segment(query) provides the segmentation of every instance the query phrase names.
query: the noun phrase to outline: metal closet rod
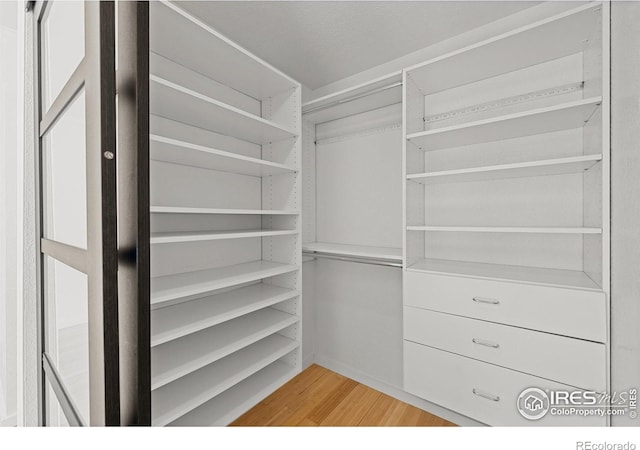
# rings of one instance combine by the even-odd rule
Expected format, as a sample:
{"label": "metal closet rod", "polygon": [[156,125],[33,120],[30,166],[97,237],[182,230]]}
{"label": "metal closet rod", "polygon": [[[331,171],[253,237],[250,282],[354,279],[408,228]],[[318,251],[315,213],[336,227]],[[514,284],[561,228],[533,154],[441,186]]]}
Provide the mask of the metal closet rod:
{"label": "metal closet rod", "polygon": [[327,259],[366,264],[398,268],[402,268],[402,263],[392,259],[379,258],[343,255],[327,252],[303,251],[302,254],[309,257]]}
{"label": "metal closet rod", "polygon": [[359,94],[339,100],[334,101],[325,105],[323,105],[303,111],[303,115],[307,114],[321,110],[327,109],[340,104],[346,103],[360,99],[376,93],[381,92],[397,87],[402,86],[402,81],[394,83]]}

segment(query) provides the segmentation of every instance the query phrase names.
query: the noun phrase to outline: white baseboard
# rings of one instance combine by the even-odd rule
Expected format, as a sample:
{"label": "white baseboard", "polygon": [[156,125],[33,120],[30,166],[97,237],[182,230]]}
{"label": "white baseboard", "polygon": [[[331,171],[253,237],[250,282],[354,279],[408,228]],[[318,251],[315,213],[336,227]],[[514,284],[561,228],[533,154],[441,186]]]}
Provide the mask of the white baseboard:
{"label": "white baseboard", "polygon": [[17,416],[18,415],[14,414],[12,415],[7,417],[1,420],[0,421],[0,427],[13,427],[17,426]]}
{"label": "white baseboard", "polygon": [[310,364],[314,362],[319,365],[331,370],[390,396],[435,415],[461,426],[485,426],[484,424],[433,403],[427,401],[408,393],[402,389],[371,377],[347,365],[321,355],[314,355],[314,360]]}

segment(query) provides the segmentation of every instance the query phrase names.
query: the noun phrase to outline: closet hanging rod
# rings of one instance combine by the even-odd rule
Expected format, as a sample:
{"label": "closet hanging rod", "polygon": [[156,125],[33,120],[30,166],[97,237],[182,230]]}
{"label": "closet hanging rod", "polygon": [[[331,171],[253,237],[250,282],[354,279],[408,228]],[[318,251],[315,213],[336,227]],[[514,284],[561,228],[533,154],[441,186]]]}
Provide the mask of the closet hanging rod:
{"label": "closet hanging rod", "polygon": [[400,261],[391,259],[356,256],[343,255],[326,252],[306,251],[302,251],[303,256],[307,256],[315,258],[319,258],[336,260],[350,262],[374,265],[398,268],[402,268],[402,264]]}
{"label": "closet hanging rod", "polygon": [[377,88],[366,92],[342,99],[334,101],[325,105],[318,106],[305,111],[303,111],[303,115],[315,112],[326,109],[342,104],[357,100],[368,96],[374,94],[388,90],[397,87],[402,86],[402,81],[394,83]]}

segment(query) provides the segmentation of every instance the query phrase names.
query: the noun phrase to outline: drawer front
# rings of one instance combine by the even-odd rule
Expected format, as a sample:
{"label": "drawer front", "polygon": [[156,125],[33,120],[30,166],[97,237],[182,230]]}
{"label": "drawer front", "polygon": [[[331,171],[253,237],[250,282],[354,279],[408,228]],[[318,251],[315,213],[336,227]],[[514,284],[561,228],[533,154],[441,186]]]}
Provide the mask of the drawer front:
{"label": "drawer front", "polygon": [[547,413],[543,418],[533,421],[524,418],[517,410],[517,399],[525,389],[533,387],[544,389],[574,391],[571,387],[464,357],[411,342],[405,341],[404,346],[405,368],[405,390],[422,398],[492,426],[606,426],[606,418],[598,416],[590,416],[586,417],[573,415],[558,416]]}
{"label": "drawer front", "polygon": [[606,342],[606,305],[604,293],[598,292],[467,278],[405,271],[405,305],[543,331],[600,342]]}
{"label": "drawer front", "polygon": [[404,339],[531,374],[581,388],[602,392],[606,391],[606,360],[605,345],[597,343],[545,333],[411,307],[404,307]]}

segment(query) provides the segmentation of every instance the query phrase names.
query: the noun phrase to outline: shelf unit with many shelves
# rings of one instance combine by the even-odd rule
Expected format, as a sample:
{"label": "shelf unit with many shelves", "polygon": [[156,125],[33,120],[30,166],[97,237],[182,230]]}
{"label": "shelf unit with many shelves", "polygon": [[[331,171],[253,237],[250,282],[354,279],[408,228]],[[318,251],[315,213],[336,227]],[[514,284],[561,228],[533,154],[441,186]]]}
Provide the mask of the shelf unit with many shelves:
{"label": "shelf unit with many shelves", "polygon": [[[225,400],[233,391],[237,416],[261,399],[255,392],[236,391],[237,385],[250,383],[265,396],[276,387],[271,372],[275,366],[291,377],[301,369],[301,244],[300,233],[301,157],[300,84],[221,35],[179,4],[162,1],[150,4],[150,76],[151,236],[152,424],[162,426],[184,419],[202,407],[227,408]],[[206,420],[221,424],[214,414]],[[202,58],[202,54],[212,54],[216,57]],[[234,419],[234,415],[226,415],[227,422]]]}
{"label": "shelf unit with many shelves", "polygon": [[[558,338],[555,358],[569,359],[568,349],[578,345],[589,346],[597,357],[585,373],[571,366],[555,380],[548,379],[553,367],[529,366],[525,370],[538,387],[558,381],[582,388],[594,388],[583,380],[597,380],[598,390],[608,384],[609,262],[609,161],[608,4],[592,2],[405,69],[403,76],[403,187],[405,351],[405,390],[493,426],[523,420],[517,413],[507,412],[499,420],[479,405],[477,392],[484,392],[489,399],[504,396],[504,391],[487,380],[475,379],[470,394],[438,397],[435,393],[452,388],[447,380],[455,378],[461,366],[475,364],[478,371],[523,370],[521,361],[498,361],[474,342],[462,353],[432,334],[408,332],[430,328],[430,323],[449,321],[451,335],[447,341],[469,342],[463,335],[468,327],[493,330],[476,337],[496,349],[509,348],[508,336],[524,325],[537,339]],[[518,383],[516,373],[505,371],[500,384]],[[570,322],[589,322],[589,328],[579,329]],[[433,373],[432,381],[425,381],[423,373]]]}

